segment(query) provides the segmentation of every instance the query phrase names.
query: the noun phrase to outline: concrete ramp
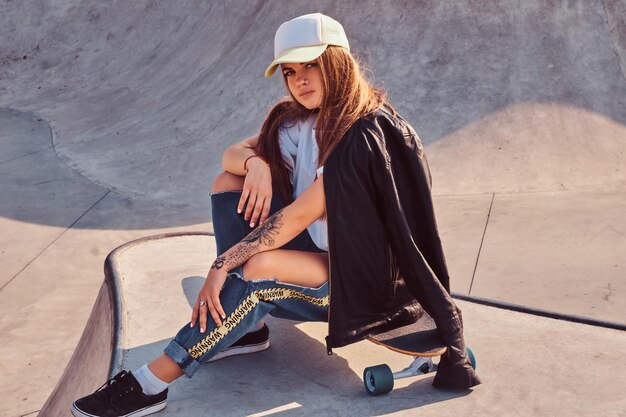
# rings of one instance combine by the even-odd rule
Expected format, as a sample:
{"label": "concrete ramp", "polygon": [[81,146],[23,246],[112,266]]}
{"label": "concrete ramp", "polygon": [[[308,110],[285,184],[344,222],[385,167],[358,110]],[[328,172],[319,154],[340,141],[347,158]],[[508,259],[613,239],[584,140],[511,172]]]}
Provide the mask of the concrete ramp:
{"label": "concrete ramp", "polygon": [[52,3],[8,2],[1,5],[3,43],[0,55],[0,105],[37,114],[52,124],[54,148],[63,161],[91,180],[122,194],[178,205],[205,206],[208,185],[220,168],[221,151],[228,145],[256,133],[271,104],[286,92],[278,77],[267,82],[262,75],[272,56],[274,30],[285,20],[312,11],[326,12],[343,23],[355,53],[372,71],[374,80],[388,91],[393,104],[415,126],[423,141],[433,146],[436,193],[468,193],[510,190],[553,190],[599,186],[625,186],[623,134],[626,122],[625,35],[624,0],[551,2],[506,0],[496,7],[491,4],[395,1],[391,2],[368,1],[350,2],[318,1],[267,2],[262,0],[231,3],[189,1],[182,4],[167,2],[107,2],[66,0]]}
{"label": "concrete ramp", "polygon": [[[346,416],[421,415],[425,416],[544,415],[567,416],[624,416],[626,376],[619,365],[626,361],[626,332],[548,319],[459,301],[464,316],[467,343],[476,351],[479,372],[484,384],[466,392],[448,392],[432,388],[432,375],[397,381],[394,391],[386,396],[370,397],[363,388],[362,373],[365,367],[386,362],[396,371],[408,365],[410,358],[365,341],[335,350],[335,355],[327,356],[324,341],[327,331],[326,323],[302,323],[269,318],[272,346],[265,352],[228,359],[204,365],[191,380],[183,377],[171,385],[167,408],[159,415],[168,416],[251,416],[274,415],[302,416],[321,415]],[[135,369],[160,354],[169,340],[190,318],[192,304],[206,274],[207,254],[215,250],[213,237],[203,235],[163,235],[128,243],[111,254],[109,282],[118,292],[116,344],[112,361],[111,376],[122,369]],[[73,391],[75,397],[90,393],[107,379],[103,376],[96,380],[69,378],[61,382],[64,391]],[[93,356],[83,363],[82,373],[90,374],[93,367],[107,365],[111,357],[92,349]],[[91,326],[87,327],[78,352],[93,344]],[[92,315],[110,315],[110,305],[100,302]],[[70,407],[71,397],[64,395],[47,403]],[[41,416],[67,414],[43,408]]]}
{"label": "concrete ramp", "polygon": [[[110,279],[106,279],[103,283],[86,326],[66,369],[63,373],[56,386],[39,412],[39,416],[71,416],[69,406],[76,399],[76,393],[84,389],[83,387],[92,387],[99,381],[105,382],[110,372],[110,360],[115,346],[117,330],[116,323],[117,316],[115,306],[117,304],[114,284]],[[91,390],[93,391],[98,388],[99,384]]]}

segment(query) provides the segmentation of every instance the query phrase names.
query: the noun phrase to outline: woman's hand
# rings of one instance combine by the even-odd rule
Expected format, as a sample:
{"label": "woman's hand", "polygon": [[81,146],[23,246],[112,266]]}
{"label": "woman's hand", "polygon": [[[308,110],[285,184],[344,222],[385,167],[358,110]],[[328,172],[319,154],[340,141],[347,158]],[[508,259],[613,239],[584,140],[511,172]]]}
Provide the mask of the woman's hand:
{"label": "woman's hand", "polygon": [[191,320],[190,327],[194,327],[199,317],[200,331],[203,334],[206,330],[206,326],[208,313],[210,313],[218,328],[222,323],[222,319],[226,319],[226,315],[221,305],[219,297],[220,292],[225,282],[228,272],[224,269],[219,269],[211,268],[208,274],[204,284],[201,289],[193,309]]}
{"label": "woman's hand", "polygon": [[270,168],[264,160],[258,157],[254,157],[249,159],[247,163],[248,171],[246,175],[240,200],[237,209],[238,213],[241,213],[247,200],[248,202],[244,218],[246,221],[250,220],[250,227],[254,227],[259,224],[265,221],[269,215],[272,197],[272,180]]}

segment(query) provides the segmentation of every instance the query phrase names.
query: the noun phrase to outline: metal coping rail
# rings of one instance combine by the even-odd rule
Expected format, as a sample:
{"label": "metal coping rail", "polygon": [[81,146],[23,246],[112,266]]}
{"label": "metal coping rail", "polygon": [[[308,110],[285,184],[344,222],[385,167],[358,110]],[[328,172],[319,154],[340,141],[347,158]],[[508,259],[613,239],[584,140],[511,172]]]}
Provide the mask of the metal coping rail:
{"label": "metal coping rail", "polygon": [[480,297],[452,292],[452,297],[456,299],[497,308],[509,310],[527,314],[565,321],[600,327],[624,331],[626,331],[626,324],[589,318],[582,316],[561,313],[514,304],[496,300]]}

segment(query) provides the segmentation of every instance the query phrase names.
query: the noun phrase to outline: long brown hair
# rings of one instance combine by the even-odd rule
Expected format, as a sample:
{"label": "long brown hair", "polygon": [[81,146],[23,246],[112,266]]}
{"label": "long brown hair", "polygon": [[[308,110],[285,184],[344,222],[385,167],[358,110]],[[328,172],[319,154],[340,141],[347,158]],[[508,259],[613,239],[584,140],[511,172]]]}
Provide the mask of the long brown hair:
{"label": "long brown hair", "polygon": [[[347,49],[335,46],[328,46],[324,53],[317,59],[323,82],[324,93],[322,103],[319,109],[316,124],[316,139],[319,151],[318,166],[322,166],[349,129],[359,118],[380,108],[387,103],[386,95],[382,90],[372,86],[362,74],[359,64]],[[273,107],[262,125],[255,151],[267,159],[271,169],[273,188],[283,200],[287,204],[293,201],[293,189],[289,179],[289,174],[281,153],[278,138],[279,127],[310,117],[312,112],[300,104],[287,88],[289,95]]]}

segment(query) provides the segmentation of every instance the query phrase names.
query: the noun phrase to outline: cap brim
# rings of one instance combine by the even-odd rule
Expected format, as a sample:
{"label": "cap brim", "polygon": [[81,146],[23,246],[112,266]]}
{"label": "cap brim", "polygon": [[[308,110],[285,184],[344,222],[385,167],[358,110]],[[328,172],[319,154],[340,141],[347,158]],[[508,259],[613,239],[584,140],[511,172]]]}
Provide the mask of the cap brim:
{"label": "cap brim", "polygon": [[275,72],[278,65],[285,63],[302,63],[314,60],[320,56],[326,49],[328,45],[324,44],[322,45],[318,45],[294,48],[286,51],[274,60],[268,67],[265,72],[265,77],[270,78]]}

